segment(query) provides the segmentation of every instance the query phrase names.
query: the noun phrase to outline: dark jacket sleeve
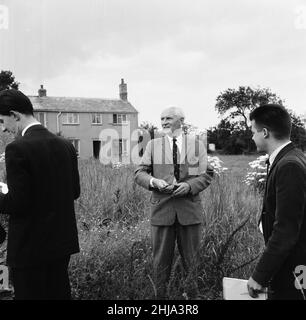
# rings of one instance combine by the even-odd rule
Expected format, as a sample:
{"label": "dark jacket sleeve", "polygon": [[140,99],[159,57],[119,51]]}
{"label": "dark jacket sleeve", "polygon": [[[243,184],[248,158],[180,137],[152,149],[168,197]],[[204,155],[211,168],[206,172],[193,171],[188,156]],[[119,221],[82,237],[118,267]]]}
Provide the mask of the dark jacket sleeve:
{"label": "dark jacket sleeve", "polygon": [[135,171],[135,182],[144,188],[148,190],[153,190],[153,189],[150,185],[150,181],[153,176],[153,172],[152,153],[152,140],[150,140],[147,145],[143,156],[139,165]]}
{"label": "dark jacket sleeve", "polygon": [[78,167],[78,162],[77,155],[75,149],[71,143],[69,141],[68,143],[71,151],[72,157],[72,167],[73,181],[74,199],[75,199],[79,198],[80,194],[80,181]]}
{"label": "dark jacket sleeve", "polygon": [[7,172],[8,193],[4,195],[5,194],[0,193],[0,212],[6,214],[22,214],[27,211],[31,204],[31,197],[30,193],[31,187],[31,180],[27,161],[25,156],[20,147],[16,143],[11,143],[6,147],[5,154],[6,174]]}
{"label": "dark jacket sleeve", "polygon": [[261,285],[266,286],[268,282],[278,270],[288,256],[298,240],[302,223],[304,218],[304,214],[306,199],[306,177],[304,168],[297,163],[292,161],[284,164],[280,167],[276,177],[276,203],[275,220],[272,233],[266,245],[266,248],[253,273],[252,278]]}

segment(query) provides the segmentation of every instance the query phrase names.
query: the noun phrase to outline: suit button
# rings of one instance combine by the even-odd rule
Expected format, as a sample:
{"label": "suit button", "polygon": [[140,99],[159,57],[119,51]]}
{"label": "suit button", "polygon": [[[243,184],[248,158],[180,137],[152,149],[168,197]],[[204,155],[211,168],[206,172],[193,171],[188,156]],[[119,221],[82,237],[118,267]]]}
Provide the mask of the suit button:
{"label": "suit button", "polygon": [[262,214],[266,214],[265,210],[264,212],[263,210]]}

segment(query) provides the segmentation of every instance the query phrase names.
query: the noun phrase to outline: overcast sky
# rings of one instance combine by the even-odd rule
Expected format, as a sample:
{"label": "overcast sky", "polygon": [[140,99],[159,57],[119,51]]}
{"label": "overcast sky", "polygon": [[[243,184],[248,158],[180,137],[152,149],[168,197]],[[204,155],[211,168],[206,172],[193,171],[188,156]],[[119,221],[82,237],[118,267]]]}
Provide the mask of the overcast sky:
{"label": "overcast sky", "polygon": [[[36,95],[40,84],[44,84],[50,96],[63,96],[117,98],[120,79],[124,78],[128,85],[128,99],[139,112],[139,122],[148,121],[159,126],[160,111],[169,106],[179,106],[185,111],[186,121],[202,128],[213,126],[219,121],[214,107],[217,95],[228,88],[237,88],[241,85],[268,87],[285,101],[286,105],[299,114],[306,112],[306,1],[297,0],[112,0],[0,0],[0,70],[11,70],[21,84],[20,89],[27,94]],[[8,18],[5,25],[3,15],[4,7],[8,7]]]}

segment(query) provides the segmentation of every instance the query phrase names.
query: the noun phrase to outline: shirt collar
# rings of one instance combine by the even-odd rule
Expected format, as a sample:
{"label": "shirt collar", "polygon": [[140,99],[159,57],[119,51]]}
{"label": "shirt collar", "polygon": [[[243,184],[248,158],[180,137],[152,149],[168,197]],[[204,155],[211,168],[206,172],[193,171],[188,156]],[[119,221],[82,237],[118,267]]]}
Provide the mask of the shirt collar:
{"label": "shirt collar", "polygon": [[24,135],[29,128],[35,125],[41,125],[41,123],[37,121],[35,121],[33,122],[24,128],[22,132],[22,136],[24,136]]}
{"label": "shirt collar", "polygon": [[[182,134],[181,134],[177,136],[176,135],[176,139],[177,143],[180,143],[182,140]],[[174,141],[173,140],[173,137],[168,135],[167,136],[170,142]]]}
{"label": "shirt collar", "polygon": [[290,143],[292,142],[290,141],[287,142],[283,144],[279,147],[273,151],[269,158],[269,161],[271,167],[275,159],[278,154],[284,147]]}

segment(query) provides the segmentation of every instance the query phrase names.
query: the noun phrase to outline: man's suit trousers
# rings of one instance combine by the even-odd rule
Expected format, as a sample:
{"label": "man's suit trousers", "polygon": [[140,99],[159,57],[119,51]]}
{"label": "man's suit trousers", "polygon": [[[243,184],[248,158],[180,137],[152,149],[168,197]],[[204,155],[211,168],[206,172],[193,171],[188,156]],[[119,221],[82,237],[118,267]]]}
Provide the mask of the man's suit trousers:
{"label": "man's suit trousers", "polygon": [[201,235],[201,230],[202,224],[182,225],[177,221],[171,226],[158,226],[152,225],[153,258],[156,288],[158,297],[161,298],[166,295],[166,285],[169,280],[170,276],[174,253],[175,243],[177,242],[179,252],[181,256],[183,265],[186,272],[190,271],[190,266],[195,266],[195,259],[196,259],[200,243]]}
{"label": "man's suit trousers", "polygon": [[71,300],[71,293],[68,272],[68,266],[70,258],[70,255],[62,258],[45,263],[41,265],[21,268],[11,268],[10,271],[14,289],[15,300]]}

